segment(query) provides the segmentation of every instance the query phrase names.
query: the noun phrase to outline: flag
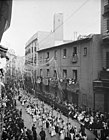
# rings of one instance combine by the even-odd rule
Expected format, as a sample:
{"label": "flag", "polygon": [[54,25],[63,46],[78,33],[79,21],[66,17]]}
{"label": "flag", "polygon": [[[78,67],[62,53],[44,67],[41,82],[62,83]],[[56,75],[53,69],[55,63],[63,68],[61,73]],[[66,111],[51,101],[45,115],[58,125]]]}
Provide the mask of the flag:
{"label": "flag", "polygon": [[12,0],[0,0],[0,41],[1,43],[1,39],[4,32],[9,28],[11,20],[12,4]]}

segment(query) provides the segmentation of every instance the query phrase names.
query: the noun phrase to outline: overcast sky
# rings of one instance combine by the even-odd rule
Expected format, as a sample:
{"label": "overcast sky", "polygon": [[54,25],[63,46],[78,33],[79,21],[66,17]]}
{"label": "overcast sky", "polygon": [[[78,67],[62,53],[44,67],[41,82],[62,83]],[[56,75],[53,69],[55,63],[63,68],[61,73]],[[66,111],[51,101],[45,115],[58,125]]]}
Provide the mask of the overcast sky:
{"label": "overcast sky", "polygon": [[53,30],[53,15],[56,13],[63,13],[64,17],[64,40],[73,40],[74,38],[74,32],[77,32],[77,35],[82,34],[80,35],[96,34],[100,33],[100,0],[50,0],[13,0],[12,14],[11,25],[9,29],[4,33],[1,44],[7,47],[15,50],[16,55],[18,55],[23,56],[25,51],[25,46],[26,42],[30,39],[32,35],[39,31],[49,31]]}

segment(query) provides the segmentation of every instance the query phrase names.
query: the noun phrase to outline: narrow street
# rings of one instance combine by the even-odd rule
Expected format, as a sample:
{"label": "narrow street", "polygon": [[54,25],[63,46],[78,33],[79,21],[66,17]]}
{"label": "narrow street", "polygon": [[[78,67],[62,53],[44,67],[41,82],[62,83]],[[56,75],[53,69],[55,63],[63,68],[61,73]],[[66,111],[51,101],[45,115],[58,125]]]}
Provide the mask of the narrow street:
{"label": "narrow street", "polygon": [[[32,127],[33,122],[32,121],[32,117],[28,114],[26,113],[25,109],[17,99],[17,109],[22,109],[22,118],[24,119],[24,123],[27,128],[31,129]],[[59,140],[59,136],[57,135],[53,137],[51,137],[47,131],[48,130],[45,130],[46,134],[46,140]],[[36,126],[37,136],[38,136],[38,140],[40,140],[40,138],[39,133],[41,128],[38,126]]]}
{"label": "narrow street", "polygon": [[[17,99],[17,108],[20,109],[22,108],[22,116],[24,120],[24,123],[27,128],[31,129],[32,127],[33,122],[32,121],[32,117],[28,114],[27,113],[25,110],[25,109]],[[95,137],[92,132],[86,129],[86,133],[88,137],[88,140],[94,140]],[[44,130],[46,131],[46,139],[49,140],[58,140],[59,138],[59,136],[57,136],[51,137],[47,131],[48,130]],[[70,117],[69,121],[72,125],[77,127],[78,131],[80,127],[80,125],[76,120],[72,120]],[[65,116],[61,114],[61,116],[65,121],[67,124],[67,117],[65,117]],[[40,127],[38,126],[36,126],[37,130],[37,133],[38,135],[40,131]],[[44,105],[45,108],[49,108],[50,110],[51,107],[49,105],[45,104]],[[53,115],[56,116],[57,116],[57,111],[53,110]],[[38,136],[38,139],[40,140],[39,134]]]}

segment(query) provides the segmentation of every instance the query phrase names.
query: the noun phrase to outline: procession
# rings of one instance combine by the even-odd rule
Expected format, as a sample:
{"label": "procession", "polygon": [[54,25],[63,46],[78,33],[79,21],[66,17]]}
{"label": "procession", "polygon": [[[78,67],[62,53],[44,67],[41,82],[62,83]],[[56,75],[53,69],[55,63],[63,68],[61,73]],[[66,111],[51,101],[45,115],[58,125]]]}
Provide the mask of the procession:
{"label": "procession", "polygon": [[[12,104],[12,99],[10,102],[10,100],[7,96],[6,108],[4,114],[4,122],[2,138],[3,140],[7,139],[11,139],[15,138],[17,140],[23,139],[27,139],[28,138],[30,140],[34,138],[35,139],[37,139],[37,135],[36,128],[39,127],[40,127],[41,130],[45,132],[44,130],[47,129],[47,132],[51,135],[49,136],[53,137],[58,134],[59,136],[59,140],[65,140],[69,139],[73,140],[80,139],[87,139],[87,137],[85,133],[85,129],[81,127],[81,129],[79,130],[77,130],[76,126],[72,126],[70,122],[68,122],[66,123],[61,117],[59,113],[60,112],[57,112],[57,116],[53,116],[52,111],[52,109],[43,107],[45,106],[44,103],[37,99],[36,102],[34,98],[32,100],[31,96],[20,94],[19,96],[15,96],[15,99],[18,98],[18,100],[25,109],[28,114],[31,115],[33,121],[33,125],[30,131],[24,126],[24,120],[22,120],[22,111],[17,109],[16,108],[16,101],[15,103],[13,102]],[[41,136],[41,140],[44,140],[46,137],[46,133],[43,139]],[[29,134],[28,134],[28,130],[29,132]],[[38,134],[41,135],[41,133]],[[34,134],[35,132],[35,136]]]}
{"label": "procession", "polygon": [[109,140],[109,47],[109,0],[91,1],[89,0],[73,1],[41,0],[43,1],[35,0],[0,0],[0,140]]}
{"label": "procession", "polygon": [[[3,140],[9,139],[10,140],[24,140],[22,139],[31,140],[37,140],[38,138],[42,140],[47,140],[46,136],[50,134],[51,139],[54,137],[58,138],[58,140],[87,140],[89,139],[86,133],[86,128],[84,124],[80,123],[79,127],[78,127],[71,122],[69,118],[64,118],[61,112],[53,110],[52,107],[30,94],[29,94],[21,89],[20,89],[18,93],[11,89],[12,90],[7,91],[6,102],[6,104],[4,104],[5,109],[4,114],[4,121],[2,137]],[[91,120],[93,124],[95,129],[94,133],[95,135],[95,139],[97,139],[104,140],[104,139],[108,140],[109,134],[109,125],[108,116],[105,115],[107,114],[101,114],[98,112],[96,112],[95,119],[93,116],[93,122],[91,118],[90,121],[91,123]],[[26,112],[26,113],[30,115],[32,120],[31,125],[31,129],[27,128],[24,123],[24,121],[22,118],[22,109],[18,109],[17,106],[18,102],[23,107]],[[79,116],[83,114],[81,113],[80,113],[77,118],[78,118],[78,122],[84,117]],[[76,112],[74,116],[75,120],[76,119],[75,117],[78,112]],[[90,132],[93,128],[89,126]],[[39,129],[40,129],[38,134],[37,129],[37,127]],[[99,130],[100,131],[95,131],[97,130]],[[101,122],[101,123],[98,122],[102,121]],[[97,129],[96,127],[97,124]]]}

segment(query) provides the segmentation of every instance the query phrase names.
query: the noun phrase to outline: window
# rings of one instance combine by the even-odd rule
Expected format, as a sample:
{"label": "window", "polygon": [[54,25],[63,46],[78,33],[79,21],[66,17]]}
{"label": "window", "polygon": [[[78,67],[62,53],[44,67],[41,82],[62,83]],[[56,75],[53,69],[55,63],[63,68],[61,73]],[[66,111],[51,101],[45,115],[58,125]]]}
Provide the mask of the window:
{"label": "window", "polygon": [[33,66],[33,55],[31,59],[31,63]]}
{"label": "window", "polygon": [[67,70],[64,69],[63,72],[63,77],[66,78],[67,78]]}
{"label": "window", "polygon": [[109,19],[107,19],[107,30],[109,34]]}
{"label": "window", "polygon": [[47,60],[49,57],[49,52],[47,52]]}
{"label": "window", "polygon": [[73,70],[73,79],[76,83],[77,79],[77,70]]}
{"label": "window", "polygon": [[55,69],[54,72],[54,77],[57,78],[57,73]]}
{"label": "window", "polygon": [[32,54],[33,52],[33,46],[32,48]]}
{"label": "window", "polygon": [[63,49],[63,58],[66,58],[67,54],[67,50],[65,49]]}
{"label": "window", "polygon": [[77,54],[77,47],[73,47],[73,55]]}
{"label": "window", "polygon": [[36,52],[36,47],[34,47],[34,51]]}
{"label": "window", "polygon": [[88,55],[87,54],[87,48],[85,46],[84,51],[84,56]]}
{"label": "window", "polygon": [[42,69],[40,69],[40,76],[42,76]]}
{"label": "window", "polygon": [[47,76],[49,76],[49,69],[47,69]]}
{"label": "window", "polygon": [[36,65],[36,61],[37,59],[36,54],[35,53],[34,62]]}
{"label": "window", "polygon": [[55,50],[54,53],[54,59],[57,59],[57,50]]}
{"label": "window", "polygon": [[30,47],[28,50],[28,54],[32,52],[30,52]]}

